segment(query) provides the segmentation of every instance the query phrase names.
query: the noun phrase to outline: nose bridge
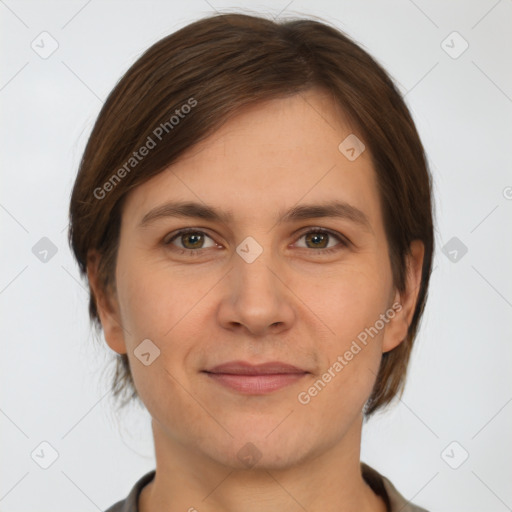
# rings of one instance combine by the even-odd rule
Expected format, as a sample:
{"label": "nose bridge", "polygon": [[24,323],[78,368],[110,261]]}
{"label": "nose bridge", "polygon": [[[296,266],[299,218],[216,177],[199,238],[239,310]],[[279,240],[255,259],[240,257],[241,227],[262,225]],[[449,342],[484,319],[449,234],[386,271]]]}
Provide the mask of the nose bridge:
{"label": "nose bridge", "polygon": [[250,236],[244,239],[236,248],[236,254],[234,260],[234,267],[232,271],[236,274],[236,280],[238,285],[234,291],[240,299],[244,300],[246,304],[250,304],[253,298],[257,304],[264,297],[267,304],[277,299],[276,295],[279,294],[279,285],[274,274],[271,269],[279,264],[273,256],[270,240],[270,236],[263,237],[259,236],[260,243],[254,238]]}
{"label": "nose bridge", "polygon": [[262,244],[252,237],[247,237],[237,247],[232,261],[233,265],[228,275],[228,300],[223,302],[221,319],[224,324],[243,324],[246,328],[254,333],[261,333],[275,324],[287,327],[293,319],[293,307],[286,292],[286,288],[281,281],[283,278],[279,271],[280,265],[271,248],[271,235],[258,237]]}

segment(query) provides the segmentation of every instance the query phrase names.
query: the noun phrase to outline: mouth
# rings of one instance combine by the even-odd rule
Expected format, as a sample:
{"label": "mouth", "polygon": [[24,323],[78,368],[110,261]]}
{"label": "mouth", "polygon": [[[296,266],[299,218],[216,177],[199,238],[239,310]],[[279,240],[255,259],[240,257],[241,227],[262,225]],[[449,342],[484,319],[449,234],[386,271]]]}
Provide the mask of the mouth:
{"label": "mouth", "polygon": [[208,370],[202,370],[206,375],[215,382],[234,391],[244,394],[253,395],[261,395],[273,392],[295,383],[310,373],[308,371],[286,363],[278,362],[272,362],[254,365],[243,361],[232,361],[214,367]]}

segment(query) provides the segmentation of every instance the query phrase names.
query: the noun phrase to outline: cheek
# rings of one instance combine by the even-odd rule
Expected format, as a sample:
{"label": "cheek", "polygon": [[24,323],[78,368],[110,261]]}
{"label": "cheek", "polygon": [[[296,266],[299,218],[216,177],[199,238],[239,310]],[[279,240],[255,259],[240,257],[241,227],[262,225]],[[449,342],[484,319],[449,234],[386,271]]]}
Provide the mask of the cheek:
{"label": "cheek", "polygon": [[187,322],[188,315],[194,308],[212,285],[213,278],[191,278],[189,273],[185,279],[180,273],[168,268],[157,261],[131,254],[129,257],[120,258],[117,271],[119,299],[123,324],[132,335],[132,343],[136,343],[140,337],[164,341],[182,321]]}
{"label": "cheek", "polygon": [[321,429],[335,433],[345,432],[362,411],[373,387],[378,367],[378,359],[368,352],[365,354],[361,353],[345,364],[340,366],[332,365],[329,372],[326,367],[326,372],[310,382],[308,387],[303,388],[297,398],[297,408],[305,417],[311,419],[311,428],[319,428],[316,419],[322,417],[322,424]]}
{"label": "cheek", "polygon": [[[117,272],[119,300],[122,324],[125,329],[125,338],[131,370],[137,390],[145,403],[150,403],[156,389],[179,390],[179,382],[185,382],[187,378],[185,364],[198,340],[204,339],[205,325],[205,317],[212,312],[205,312],[204,308],[207,303],[204,299],[218,280],[218,276],[209,274],[199,277],[189,271],[186,276],[132,255],[119,259]],[[135,355],[141,343],[148,338],[159,350],[154,349],[158,356],[150,366],[145,366]]]}
{"label": "cheek", "polygon": [[330,280],[330,285],[324,289],[324,297],[310,295],[309,300],[314,304],[316,298],[319,308],[315,312],[329,328],[330,333],[316,348],[322,352],[322,367],[319,374],[302,391],[302,397],[298,397],[299,404],[312,414],[324,415],[327,424],[336,425],[348,424],[362,409],[373,388],[382,356],[382,341],[385,329],[381,324],[380,318],[388,309],[389,288],[391,281],[378,272],[378,268],[369,266],[367,271],[352,269]]}
{"label": "cheek", "polygon": [[[329,329],[329,333],[318,348],[324,354],[322,373],[313,388],[303,390],[308,395],[304,401],[311,399],[312,410],[325,411],[334,419],[345,411],[354,411],[363,406],[373,387],[382,356],[382,341],[386,324],[382,322],[381,317],[389,309],[389,299],[392,282],[389,270],[375,257],[364,266],[345,267],[336,275],[331,275],[322,289],[311,287],[307,302],[315,305],[315,313]],[[329,407],[329,403],[338,405],[334,408]]]}
{"label": "cheek", "polygon": [[300,279],[296,286],[304,290],[307,303],[312,305],[312,309],[329,329],[333,341],[332,346],[341,349],[348,342],[357,337],[364,329],[374,325],[379,318],[389,307],[389,299],[392,289],[392,281],[389,269],[376,258],[367,257],[364,264],[347,265],[323,278],[323,286],[309,286],[305,283],[300,284]]}

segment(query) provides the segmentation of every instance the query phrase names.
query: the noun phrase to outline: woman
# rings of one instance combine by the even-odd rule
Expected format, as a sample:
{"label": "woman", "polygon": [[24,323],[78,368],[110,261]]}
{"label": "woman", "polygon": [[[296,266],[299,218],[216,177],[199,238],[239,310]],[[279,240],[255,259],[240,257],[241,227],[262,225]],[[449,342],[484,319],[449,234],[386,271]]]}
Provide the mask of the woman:
{"label": "woman", "polygon": [[254,16],[227,14],[202,19],[157,42],[128,70],[107,99],[87,144],[72,194],[70,209],[70,242],[82,272],[90,284],[90,315],[119,359],[112,392],[122,400],[140,399],[151,415],[157,467],[138,481],[127,498],[108,511],[196,510],[201,511],[260,510],[423,511],[405,500],[389,480],[359,460],[362,422],[403,391],[407,365],[426,299],[433,252],[431,185],[423,148],[410,114],[389,76],[368,54],[339,31],[320,22],[305,19],[278,23]]}

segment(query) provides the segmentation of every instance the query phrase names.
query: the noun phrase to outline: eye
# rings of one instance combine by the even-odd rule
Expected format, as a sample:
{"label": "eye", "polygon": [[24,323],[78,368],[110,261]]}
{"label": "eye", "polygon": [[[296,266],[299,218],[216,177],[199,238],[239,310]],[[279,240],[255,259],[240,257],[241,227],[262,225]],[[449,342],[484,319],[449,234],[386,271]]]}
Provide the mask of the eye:
{"label": "eye", "polygon": [[[192,256],[201,255],[201,249],[206,249],[220,246],[215,241],[202,230],[193,228],[186,228],[174,233],[171,237],[164,238],[163,244],[167,246],[175,246],[174,250],[180,254],[186,254]],[[299,241],[304,238],[306,246],[298,247],[308,249],[321,254],[328,254],[342,249],[348,246],[348,242],[341,234],[321,228],[311,228],[299,236]],[[332,240],[337,240],[338,244],[328,247]],[[210,240],[210,245],[205,245],[205,240]]]}
{"label": "eye", "polygon": [[[322,228],[314,228],[302,234],[298,240],[305,239],[306,249],[310,249],[311,248],[323,254],[337,251],[349,245],[341,235]],[[329,247],[328,246],[332,239],[338,240],[339,244]]]}
{"label": "eye", "polygon": [[[217,245],[204,231],[189,228],[181,230],[176,233],[169,239],[164,240],[164,245],[174,245],[175,240],[181,245],[177,245],[178,252],[182,254],[187,253],[191,255],[198,252],[199,249],[203,249],[213,247]],[[205,239],[209,239],[212,243],[208,246],[204,246]]]}

